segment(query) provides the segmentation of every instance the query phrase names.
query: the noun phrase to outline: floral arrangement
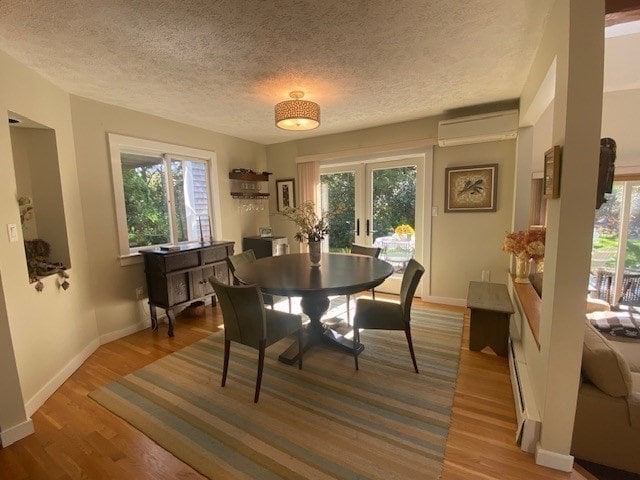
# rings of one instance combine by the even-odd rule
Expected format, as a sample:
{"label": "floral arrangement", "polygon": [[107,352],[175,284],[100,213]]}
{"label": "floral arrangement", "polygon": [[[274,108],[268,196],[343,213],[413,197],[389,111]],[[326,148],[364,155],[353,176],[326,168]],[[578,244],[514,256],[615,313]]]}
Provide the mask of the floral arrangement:
{"label": "floral arrangement", "polygon": [[411,235],[415,235],[415,231],[414,230],[410,225],[406,224],[398,225],[395,229],[395,234],[400,235],[407,234]]}
{"label": "floral arrangement", "polygon": [[520,231],[507,233],[501,250],[507,253],[511,253],[520,258],[525,259],[532,259],[536,261],[540,261],[544,258],[546,229],[544,228],[531,228],[525,231]]}
{"label": "floral arrangement", "polygon": [[323,240],[329,232],[329,219],[338,212],[334,211],[328,211],[324,212],[320,215],[317,214],[315,204],[311,201],[307,201],[302,203],[299,207],[286,207],[279,213],[296,224],[299,230],[296,234],[294,238],[300,242],[311,242]]}

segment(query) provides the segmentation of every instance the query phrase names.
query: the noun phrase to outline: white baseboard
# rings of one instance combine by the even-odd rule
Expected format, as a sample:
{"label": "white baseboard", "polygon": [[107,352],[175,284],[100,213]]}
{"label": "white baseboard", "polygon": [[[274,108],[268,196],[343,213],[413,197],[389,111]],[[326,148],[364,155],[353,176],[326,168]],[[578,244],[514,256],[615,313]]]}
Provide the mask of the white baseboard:
{"label": "white baseboard", "polygon": [[426,302],[436,303],[448,305],[466,307],[467,304],[466,299],[453,298],[449,297],[431,296],[426,296],[421,299]]}
{"label": "white baseboard", "polygon": [[35,432],[32,420],[29,417],[27,420],[19,424],[9,428],[5,430],[0,431],[0,443],[2,447],[6,447],[22,439]]}
{"label": "white baseboard", "polygon": [[[104,334],[99,337],[100,346],[128,335],[135,333],[139,331],[150,327],[151,323],[150,319],[144,319],[130,326],[120,330]],[[159,321],[163,318],[160,315],[158,319]]]}
{"label": "white baseboard", "polygon": [[25,408],[26,412],[29,417],[42,406],[47,399],[79,368],[82,364],[99,346],[99,341],[96,339],[92,341],[66,365],[41,389],[30,399],[25,404]]}
{"label": "white baseboard", "polygon": [[574,457],[570,455],[567,455],[543,449],[538,441],[536,447],[535,458],[536,464],[566,472],[572,472],[574,461]]}

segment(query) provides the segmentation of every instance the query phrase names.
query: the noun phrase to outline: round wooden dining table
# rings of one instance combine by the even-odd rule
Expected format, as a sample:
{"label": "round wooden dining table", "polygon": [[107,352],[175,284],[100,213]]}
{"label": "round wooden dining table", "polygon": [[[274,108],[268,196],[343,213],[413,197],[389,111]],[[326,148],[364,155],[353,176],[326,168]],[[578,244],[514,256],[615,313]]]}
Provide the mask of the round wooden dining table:
{"label": "round wooden dining table", "polygon": [[[320,267],[312,266],[307,253],[265,257],[238,267],[235,272],[236,277],[241,283],[258,285],[262,292],[274,295],[302,297],[301,302],[302,311],[310,318],[304,337],[303,352],[314,345],[322,343],[337,347],[353,354],[353,342],[335,330],[322,323],[321,318],[328,309],[330,304],[329,295],[349,295],[374,288],[380,284],[393,273],[393,266],[386,262],[372,257],[359,255],[323,253]],[[297,362],[298,344],[296,342],[278,357],[283,363],[292,364]],[[365,348],[361,344],[359,349]]]}

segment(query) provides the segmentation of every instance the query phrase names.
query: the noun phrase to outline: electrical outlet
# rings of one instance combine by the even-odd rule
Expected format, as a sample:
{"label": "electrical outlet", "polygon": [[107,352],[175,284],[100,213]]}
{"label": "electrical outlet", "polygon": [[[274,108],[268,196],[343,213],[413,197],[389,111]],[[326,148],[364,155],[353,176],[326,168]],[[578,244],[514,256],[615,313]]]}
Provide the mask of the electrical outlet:
{"label": "electrical outlet", "polygon": [[138,300],[140,300],[144,298],[144,289],[142,286],[138,286],[135,291],[137,301]]}
{"label": "electrical outlet", "polygon": [[483,270],[482,273],[482,281],[485,282],[489,282],[490,280],[490,270]]}

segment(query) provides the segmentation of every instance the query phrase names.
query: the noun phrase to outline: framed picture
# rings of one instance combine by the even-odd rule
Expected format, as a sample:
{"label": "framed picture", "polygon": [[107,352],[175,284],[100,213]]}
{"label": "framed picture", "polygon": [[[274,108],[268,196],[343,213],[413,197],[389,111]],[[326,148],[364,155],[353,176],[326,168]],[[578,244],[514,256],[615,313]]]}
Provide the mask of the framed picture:
{"label": "framed picture", "polygon": [[560,146],[555,146],[545,152],[544,157],[544,193],[543,198],[548,199],[559,198],[560,194],[561,150]]}
{"label": "framed picture", "polygon": [[277,200],[277,210],[280,211],[287,207],[295,207],[295,194],[294,179],[283,179],[281,180],[276,180]]}
{"label": "framed picture", "polygon": [[496,212],[498,163],[483,165],[460,167],[450,167],[445,169],[445,212]]}
{"label": "framed picture", "polygon": [[259,230],[259,236],[262,237],[271,237],[273,236],[271,227],[260,227]]}

